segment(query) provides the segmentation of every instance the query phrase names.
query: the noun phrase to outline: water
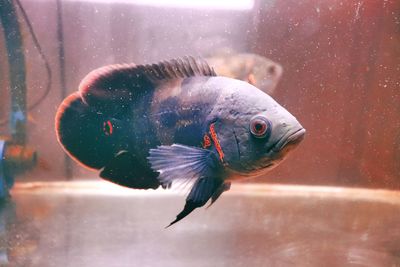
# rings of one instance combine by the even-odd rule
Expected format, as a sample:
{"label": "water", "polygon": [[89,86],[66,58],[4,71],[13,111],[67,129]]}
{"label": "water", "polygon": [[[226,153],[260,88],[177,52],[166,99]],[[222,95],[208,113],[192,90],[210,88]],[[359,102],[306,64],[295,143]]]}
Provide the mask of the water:
{"label": "water", "polygon": [[[39,50],[17,1],[13,1],[15,12],[7,14],[14,22],[0,23],[0,154],[5,156],[0,162],[0,178],[17,182],[9,201],[2,205],[0,219],[0,262],[7,266],[400,266],[399,190],[400,186],[400,36],[398,28],[400,17],[400,2],[393,0],[378,1],[340,0],[320,1],[311,0],[297,1],[229,1],[229,5],[214,0],[209,7],[189,7],[175,0],[171,7],[154,0],[145,4],[141,1],[20,0],[40,46]],[[54,136],[54,113],[64,97],[76,91],[81,80],[91,70],[108,64],[123,63],[152,63],[185,55],[200,56],[222,66],[218,72],[264,86],[274,99],[292,113],[307,130],[306,138],[292,155],[273,171],[239,185],[233,184],[231,192],[224,194],[213,207],[207,210],[200,209],[172,228],[163,229],[182,208],[185,196],[167,191],[148,192],[117,189],[99,181],[97,173],[86,169],[67,158]],[[1,11],[11,1],[0,2]],[[11,149],[2,149],[4,143]],[[37,168],[29,169],[36,162]]]}

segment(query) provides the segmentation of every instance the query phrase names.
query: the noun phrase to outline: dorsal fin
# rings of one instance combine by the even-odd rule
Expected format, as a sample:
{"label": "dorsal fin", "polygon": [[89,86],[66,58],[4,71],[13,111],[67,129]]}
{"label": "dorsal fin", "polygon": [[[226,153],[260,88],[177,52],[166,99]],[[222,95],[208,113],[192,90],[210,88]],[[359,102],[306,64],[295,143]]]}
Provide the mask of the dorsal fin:
{"label": "dorsal fin", "polygon": [[136,96],[142,92],[150,89],[157,85],[169,80],[199,76],[216,76],[215,71],[209,66],[205,60],[187,56],[185,57],[161,62],[157,64],[138,65],[132,64],[121,64],[105,66],[90,72],[82,81],[79,87],[80,92],[84,101],[88,104],[103,109],[113,109],[117,106],[114,104],[126,105],[133,100]]}
{"label": "dorsal fin", "polygon": [[171,60],[167,61],[163,61],[157,64],[152,64],[150,65],[138,66],[143,68],[143,72],[150,81],[157,83],[164,80],[169,80],[179,78],[184,78],[196,76],[216,76],[215,72],[208,64],[205,60],[200,58],[196,59],[192,57],[184,56],[186,57]]}

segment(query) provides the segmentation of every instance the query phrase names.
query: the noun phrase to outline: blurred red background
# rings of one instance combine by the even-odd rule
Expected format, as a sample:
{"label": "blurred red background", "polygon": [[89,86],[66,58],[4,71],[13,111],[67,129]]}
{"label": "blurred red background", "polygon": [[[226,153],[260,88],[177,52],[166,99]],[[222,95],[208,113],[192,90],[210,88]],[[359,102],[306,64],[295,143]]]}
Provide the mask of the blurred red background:
{"label": "blurred red background", "polygon": [[[155,8],[123,4],[88,3],[83,1],[63,1],[62,11],[64,24],[66,81],[69,92],[74,92],[83,76],[93,69],[106,64],[127,62],[146,63],[189,54],[208,56],[219,49],[228,47],[241,52],[253,52],[267,57],[281,64],[285,72],[273,97],[295,115],[307,130],[306,139],[288,160],[264,177],[252,180],[266,182],[328,185],[400,188],[400,1],[331,1],[310,0],[265,1],[257,0],[253,10],[248,11],[198,10]],[[33,1],[23,0],[23,4],[53,69],[53,86],[50,95],[39,108],[30,112],[29,131],[29,143],[37,147],[40,157],[50,163],[50,170],[36,170],[25,175],[21,180],[64,180],[64,156],[61,148],[56,142],[54,130],[54,115],[61,100],[57,34],[57,15],[55,1]],[[27,63],[28,101],[33,102],[44,89],[45,71],[25,25],[21,19]],[[0,39],[0,116],[6,116],[8,103],[7,84],[7,67],[3,39]],[[96,177],[96,174],[74,165],[74,178]],[[3,126],[0,133],[7,132]]]}
{"label": "blurred red background", "polygon": [[252,50],[256,53],[272,58],[284,66],[285,71],[275,98],[296,115],[308,131],[304,142],[290,162],[268,177],[267,181],[277,181],[307,183],[399,188],[400,184],[400,16],[399,1],[276,1],[273,8],[261,3],[255,44]]}

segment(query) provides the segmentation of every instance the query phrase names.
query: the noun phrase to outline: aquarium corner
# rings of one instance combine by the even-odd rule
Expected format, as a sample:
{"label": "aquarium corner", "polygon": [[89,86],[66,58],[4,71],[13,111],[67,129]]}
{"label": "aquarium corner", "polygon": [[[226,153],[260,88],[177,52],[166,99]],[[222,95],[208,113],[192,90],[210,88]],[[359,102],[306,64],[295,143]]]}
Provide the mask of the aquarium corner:
{"label": "aquarium corner", "polygon": [[[10,194],[9,191],[12,187],[14,183],[14,177],[36,167],[37,155],[36,150],[26,144],[27,135],[26,126],[28,109],[27,104],[26,70],[23,39],[15,6],[15,4],[19,5],[23,15],[25,12],[18,1],[3,1],[0,5],[0,25],[2,25],[8,61],[10,97],[10,107],[8,119],[0,122],[2,126],[8,123],[10,136],[0,136],[0,200],[8,198]],[[41,103],[37,101],[36,105]]]}
{"label": "aquarium corner", "polygon": [[17,144],[10,140],[2,139],[0,136],[0,200],[4,199],[9,197],[9,191],[12,187],[14,183],[15,176],[24,172],[31,169],[36,166],[37,160],[37,156],[36,151],[32,148],[28,146]]}

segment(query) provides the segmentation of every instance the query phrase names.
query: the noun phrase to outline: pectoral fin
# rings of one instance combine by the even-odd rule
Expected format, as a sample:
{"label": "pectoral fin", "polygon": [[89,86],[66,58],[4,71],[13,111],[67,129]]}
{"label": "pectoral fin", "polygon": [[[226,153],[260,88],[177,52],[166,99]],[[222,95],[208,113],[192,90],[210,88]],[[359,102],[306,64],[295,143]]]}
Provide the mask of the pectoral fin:
{"label": "pectoral fin", "polygon": [[175,144],[168,146],[159,146],[158,148],[150,150],[150,155],[148,159],[153,170],[159,173],[158,179],[161,184],[165,185],[177,180],[190,180],[194,181],[202,177],[210,177],[216,174],[220,166],[220,164],[214,152],[205,149]]}

